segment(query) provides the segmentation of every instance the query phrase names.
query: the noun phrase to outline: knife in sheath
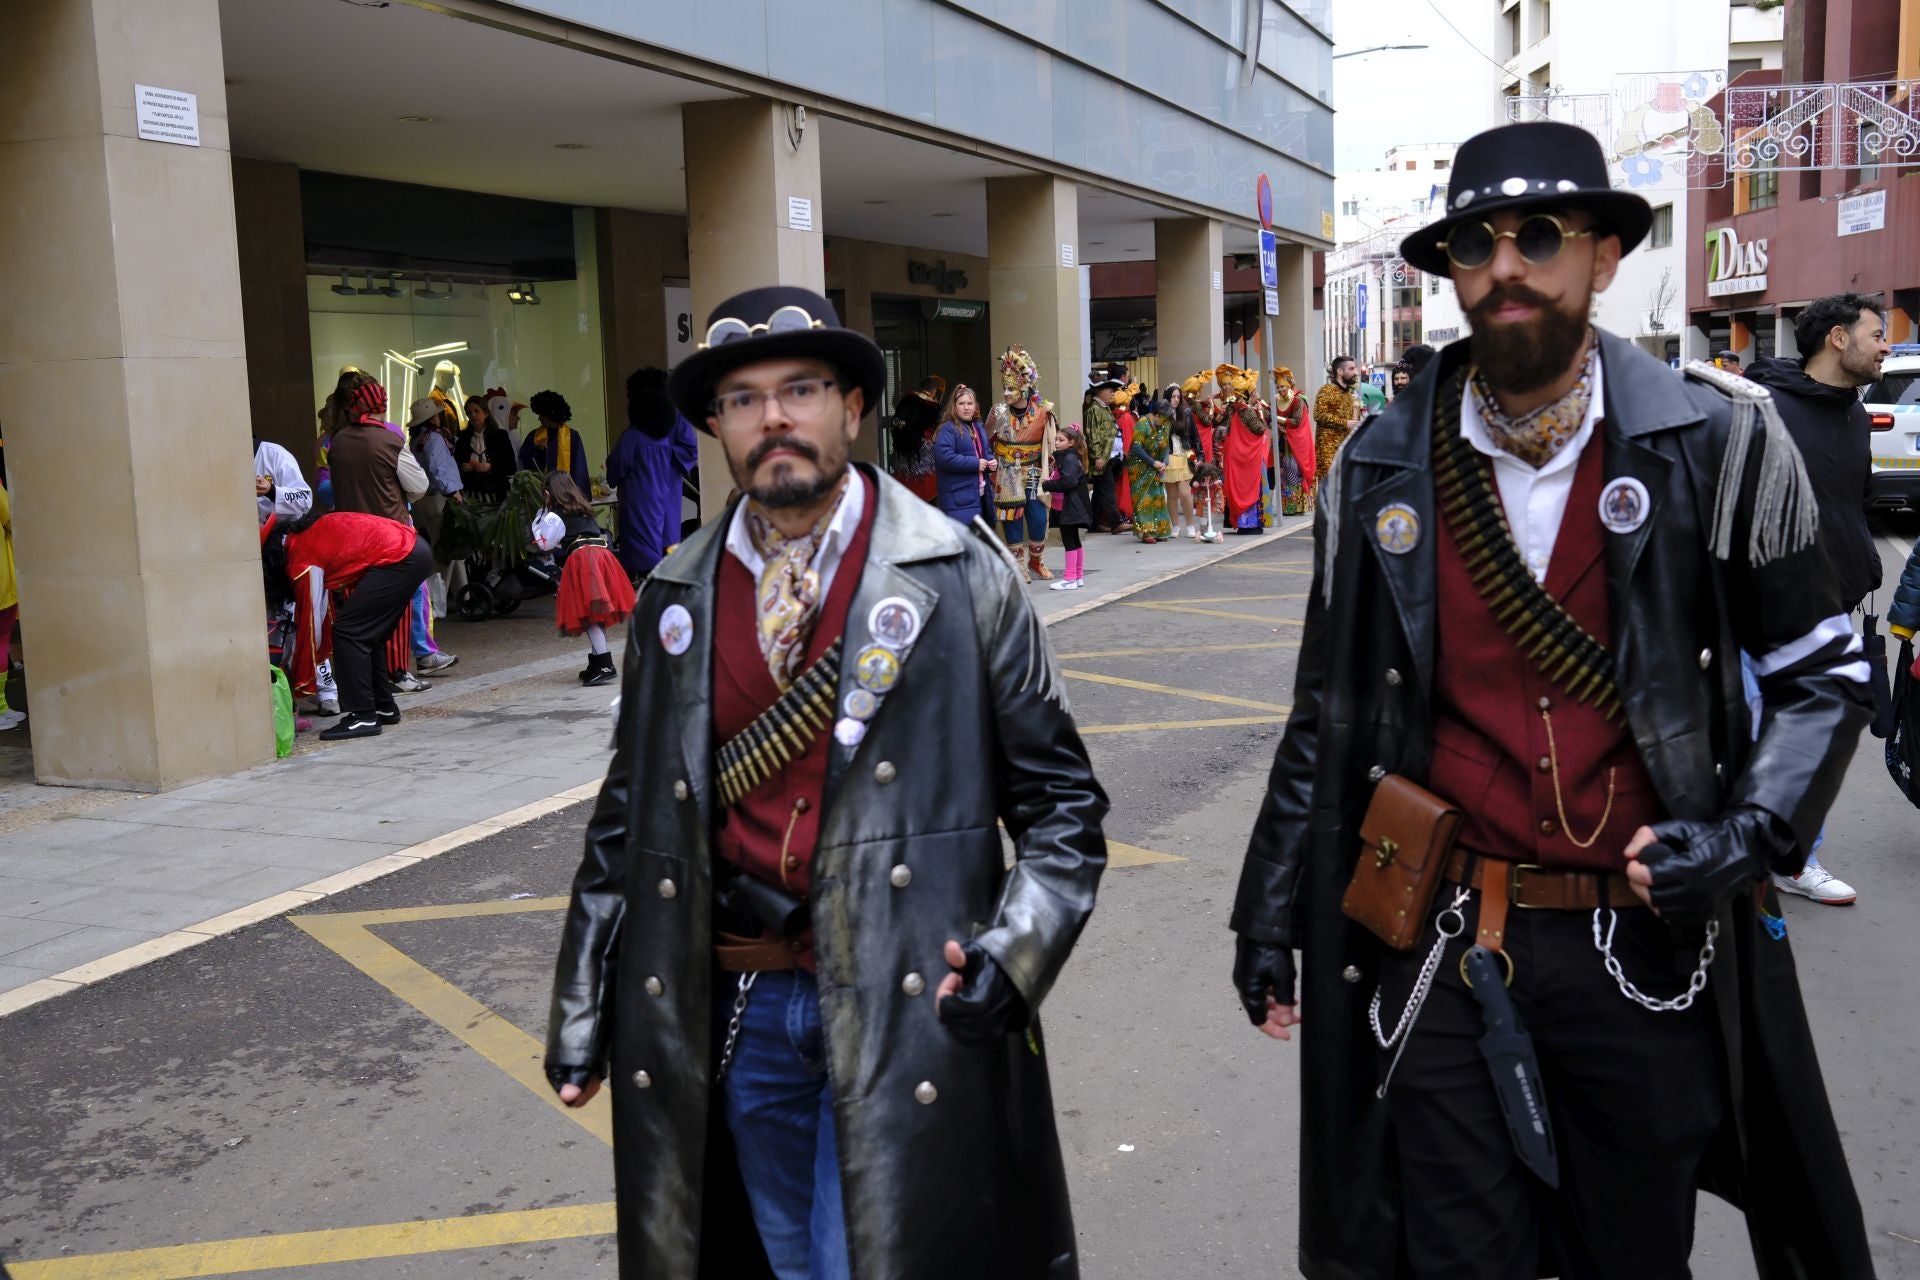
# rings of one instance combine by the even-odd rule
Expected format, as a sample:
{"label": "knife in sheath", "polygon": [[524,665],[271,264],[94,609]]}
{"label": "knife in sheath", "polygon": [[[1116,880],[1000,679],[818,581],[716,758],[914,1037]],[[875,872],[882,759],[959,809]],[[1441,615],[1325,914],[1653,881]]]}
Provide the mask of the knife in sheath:
{"label": "knife in sheath", "polygon": [[1481,1007],[1486,1033],[1478,1042],[1479,1051],[1489,1066],[1499,1103],[1517,1154],[1530,1170],[1550,1187],[1559,1187],[1557,1155],[1539,1063],[1531,1037],[1524,1028],[1507,989],[1505,967],[1495,953],[1476,945],[1467,951],[1463,964],[1474,996]]}

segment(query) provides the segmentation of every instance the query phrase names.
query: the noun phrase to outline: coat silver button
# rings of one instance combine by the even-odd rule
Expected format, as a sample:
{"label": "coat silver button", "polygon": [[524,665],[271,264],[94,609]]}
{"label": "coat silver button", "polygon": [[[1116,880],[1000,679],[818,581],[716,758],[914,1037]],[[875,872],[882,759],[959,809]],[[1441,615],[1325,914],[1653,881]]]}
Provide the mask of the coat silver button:
{"label": "coat silver button", "polygon": [[1714,769],[1716,780],[1724,780],[1725,772],[1724,765],[1716,763]]}
{"label": "coat silver button", "polygon": [[1699,665],[1702,670],[1708,669],[1711,665],[1713,656],[1711,649],[1703,649],[1700,653],[1698,659]]}
{"label": "coat silver button", "polygon": [[874,777],[877,782],[883,785],[892,783],[897,776],[897,769],[890,761],[881,761],[875,766]]}
{"label": "coat silver button", "polygon": [[1396,669],[1390,669],[1385,672],[1384,679],[1386,684],[1391,687],[1399,687],[1403,682],[1403,678],[1400,672]]}
{"label": "coat silver button", "polygon": [[1342,974],[1343,980],[1349,983],[1355,983],[1359,982],[1362,976],[1360,969],[1355,965],[1348,965],[1343,969]]}
{"label": "coat silver button", "polygon": [[929,1081],[922,1081],[914,1088],[914,1097],[920,1104],[929,1105],[936,1101],[938,1096],[938,1092],[935,1086]]}
{"label": "coat silver button", "polygon": [[635,1087],[643,1089],[650,1088],[652,1083],[650,1075],[645,1069],[633,1072],[632,1081]]}
{"label": "coat silver button", "polygon": [[645,980],[644,989],[648,995],[657,997],[663,994],[664,988],[662,981],[656,976],[650,976]]}
{"label": "coat silver button", "polygon": [[925,985],[924,980],[919,973],[909,973],[902,979],[901,988],[905,995],[912,997],[917,996],[923,992]]}
{"label": "coat silver button", "polygon": [[663,878],[658,882],[657,890],[662,899],[671,899],[677,896],[677,886],[671,878]]}
{"label": "coat silver button", "polygon": [[1368,777],[1371,782],[1377,783],[1383,780],[1387,775],[1387,771],[1383,766],[1377,765],[1369,769]]}
{"label": "coat silver button", "polygon": [[912,869],[905,864],[896,864],[889,873],[889,880],[892,886],[898,889],[902,889],[909,886],[913,877]]}
{"label": "coat silver button", "polygon": [[676,799],[683,801],[687,799],[690,793],[688,785],[685,780],[676,780],[673,785],[673,793]]}

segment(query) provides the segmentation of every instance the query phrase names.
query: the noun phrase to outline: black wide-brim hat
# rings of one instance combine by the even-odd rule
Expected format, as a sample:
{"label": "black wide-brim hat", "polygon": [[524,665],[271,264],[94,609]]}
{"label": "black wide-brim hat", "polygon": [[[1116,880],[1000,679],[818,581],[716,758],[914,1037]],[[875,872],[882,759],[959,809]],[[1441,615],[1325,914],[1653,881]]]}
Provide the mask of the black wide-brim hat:
{"label": "black wide-brim hat", "polygon": [[[667,391],[680,413],[704,432],[717,385],[728,373],[748,365],[776,359],[815,359],[833,366],[845,381],[863,390],[866,412],[875,409],[885,392],[886,374],[883,354],[872,338],[844,327],[829,300],[802,288],[776,286],[746,291],[723,302],[710,314],[705,332],[726,318],[762,329],[708,346],[704,343],[671,370]],[[774,315],[789,306],[801,309],[814,321],[813,326],[770,333],[764,329]]]}
{"label": "black wide-brim hat", "polygon": [[1480,133],[1461,145],[1453,159],[1445,217],[1407,237],[1401,244],[1402,259],[1418,270],[1441,276],[1450,275],[1451,265],[1442,246],[1453,227],[1470,220],[1482,220],[1500,211],[1533,208],[1544,210],[1575,209],[1589,213],[1604,230],[1619,237],[1623,255],[1638,246],[1651,227],[1652,208],[1641,196],[1612,188],[1606,157],[1597,139],[1585,129],[1559,122],[1542,121],[1510,124]]}

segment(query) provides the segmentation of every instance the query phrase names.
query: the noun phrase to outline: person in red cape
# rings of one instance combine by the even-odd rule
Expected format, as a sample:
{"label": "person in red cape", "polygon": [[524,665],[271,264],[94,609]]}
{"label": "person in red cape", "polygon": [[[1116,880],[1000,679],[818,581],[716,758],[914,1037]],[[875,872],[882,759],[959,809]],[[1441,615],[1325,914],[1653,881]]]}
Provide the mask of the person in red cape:
{"label": "person in red cape", "polygon": [[1228,523],[1235,533],[1259,534],[1272,523],[1271,486],[1267,473],[1271,448],[1265,416],[1253,399],[1254,372],[1223,363],[1214,371],[1224,393],[1222,412],[1227,426],[1225,446],[1224,477]]}
{"label": "person in red cape", "polygon": [[[1130,407],[1131,400],[1139,394],[1140,386],[1136,381],[1116,391],[1112,406],[1122,447],[1120,456],[1124,459],[1131,454],[1137,417]],[[1126,522],[1130,523],[1134,518],[1133,502],[1130,486],[1123,483],[1116,485],[1116,503]],[[1109,367],[1117,374],[1124,374],[1125,366],[1117,363]]]}
{"label": "person in red cape", "polygon": [[1283,366],[1273,369],[1276,391],[1275,408],[1283,443],[1279,481],[1281,515],[1302,515],[1308,512],[1311,494],[1316,483],[1316,447],[1311,417],[1305,400],[1296,387],[1291,369]]}

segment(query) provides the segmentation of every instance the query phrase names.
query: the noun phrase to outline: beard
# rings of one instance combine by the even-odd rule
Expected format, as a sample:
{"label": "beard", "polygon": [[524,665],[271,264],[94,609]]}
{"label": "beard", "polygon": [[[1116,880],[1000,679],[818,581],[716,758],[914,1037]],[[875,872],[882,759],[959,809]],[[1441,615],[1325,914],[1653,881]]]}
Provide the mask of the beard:
{"label": "beard", "polygon": [[[790,435],[769,437],[755,446],[734,473],[735,483],[746,495],[765,510],[780,510],[812,506],[822,501],[835,490],[847,473],[851,451],[844,445],[828,454],[805,440]],[[794,474],[791,462],[776,466],[773,479],[758,485],[751,482],[764,460],[776,450],[785,450],[813,465],[811,477]]]}
{"label": "beard", "polygon": [[1881,378],[1881,370],[1877,363],[1875,350],[1869,344],[1854,341],[1849,337],[1848,346],[1840,356],[1840,367],[1856,387],[1867,387]]}
{"label": "beard", "polygon": [[[1566,374],[1583,348],[1590,329],[1589,311],[1590,297],[1582,297],[1571,307],[1560,306],[1534,290],[1518,285],[1497,286],[1466,312],[1472,327],[1470,345],[1471,357],[1491,389],[1521,394],[1541,389]],[[1539,314],[1531,321],[1493,326],[1489,316],[1503,304],[1515,301],[1535,306]]]}

